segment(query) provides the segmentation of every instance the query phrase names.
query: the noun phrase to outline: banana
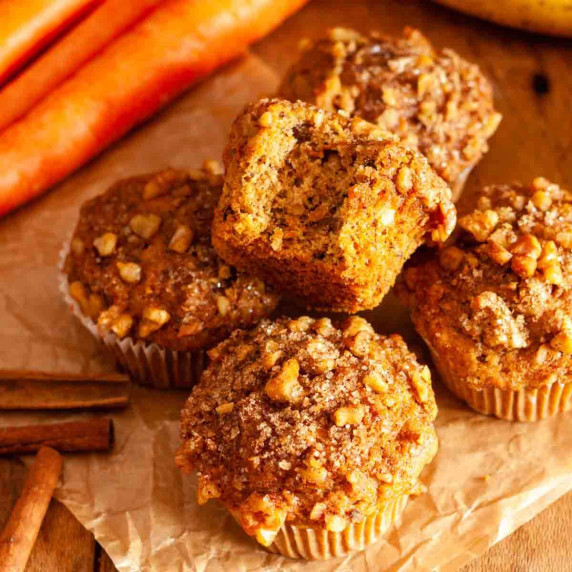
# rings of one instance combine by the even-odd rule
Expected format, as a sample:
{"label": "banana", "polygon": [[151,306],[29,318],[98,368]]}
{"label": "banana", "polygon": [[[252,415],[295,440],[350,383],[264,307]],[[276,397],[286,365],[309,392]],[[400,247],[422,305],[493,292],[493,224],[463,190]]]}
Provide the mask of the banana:
{"label": "banana", "polygon": [[504,25],[547,34],[566,37],[572,37],[572,0],[435,0],[439,3],[466,13]]}

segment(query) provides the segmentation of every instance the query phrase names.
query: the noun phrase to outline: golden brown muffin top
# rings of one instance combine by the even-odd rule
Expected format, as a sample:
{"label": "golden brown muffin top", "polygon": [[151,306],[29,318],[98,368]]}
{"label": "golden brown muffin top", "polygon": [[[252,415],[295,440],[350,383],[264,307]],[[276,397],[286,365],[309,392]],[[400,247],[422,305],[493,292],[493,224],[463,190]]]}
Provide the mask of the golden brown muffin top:
{"label": "golden brown muffin top", "polygon": [[212,362],[190,396],[182,413],[181,432],[183,444],[178,454],[178,464],[184,469],[198,471],[198,502],[202,504],[211,498],[218,498],[236,517],[248,534],[254,535],[262,544],[269,545],[284,522],[340,531],[350,523],[361,521],[385,501],[400,495],[419,492],[418,474],[437,452],[437,438],[432,424],[437,412],[428,368],[419,364],[399,335],[384,337],[376,334],[364,318],[352,317],[337,327],[328,318],[316,319],[302,317],[295,320],[285,318],[272,322],[265,320],[250,332],[237,332],[209,352]]}
{"label": "golden brown muffin top", "polygon": [[572,194],[542,178],[537,178],[528,186],[517,184],[492,186],[484,188],[475,211],[459,219],[459,229],[437,258],[415,263],[405,271],[402,292],[413,313],[413,320],[421,334],[441,359],[446,361],[456,374],[474,387],[494,386],[506,389],[543,386],[570,375],[572,347]]}
{"label": "golden brown muffin top", "polygon": [[[221,256],[238,267],[254,273],[272,265],[272,273],[262,274],[278,288],[288,290],[309,307],[351,312],[377,305],[394,280],[405,259],[425,240],[444,242],[454,228],[456,214],[449,187],[434,172],[421,154],[401,144],[394,135],[359,118],[349,118],[340,113],[329,113],[307,103],[265,99],[246,107],[234,122],[224,154],[226,170],[224,188],[214,216],[213,242]],[[403,220],[414,227],[403,245],[395,239]],[[291,269],[297,267],[295,275],[284,281],[280,269]],[[334,284],[331,291],[318,283],[324,281]],[[381,276],[385,260],[387,279]]]}
{"label": "golden brown muffin top", "polygon": [[293,100],[302,99],[330,111],[343,110],[377,124],[399,135],[405,143],[421,151],[439,175],[452,184],[469,168],[476,164],[488,149],[487,140],[495,131],[502,117],[494,110],[491,86],[476,65],[470,64],[449,48],[436,52],[428,40],[417,30],[406,27],[403,38],[389,38],[376,33],[364,36],[352,30],[335,28],[324,38],[306,45],[300,59],[288,73],[279,91],[280,96]]}
{"label": "golden brown muffin top", "polygon": [[277,298],[259,279],[238,274],[217,256],[211,244],[210,229],[214,209],[222,187],[220,168],[214,161],[207,161],[203,170],[187,171],[168,169],[157,173],[119,181],[106,192],[83,204],[65,265],[71,295],[78,303],[83,313],[95,321],[103,332],[112,332],[120,338],[127,336],[146,340],[171,349],[186,350],[205,347],[217,343],[237,327],[249,327],[270,314],[277,303]]}

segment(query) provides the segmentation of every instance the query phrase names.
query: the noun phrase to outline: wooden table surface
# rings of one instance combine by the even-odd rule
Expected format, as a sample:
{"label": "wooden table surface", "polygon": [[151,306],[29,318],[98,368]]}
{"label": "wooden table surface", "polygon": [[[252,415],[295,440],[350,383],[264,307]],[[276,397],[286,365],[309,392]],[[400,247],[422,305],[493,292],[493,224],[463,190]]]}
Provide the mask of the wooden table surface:
{"label": "wooden table surface", "polygon": [[[348,2],[344,0],[314,0],[301,12],[252,50],[280,73],[295,55],[294,47],[299,37],[319,35],[326,27],[342,24],[362,30],[377,29],[396,35],[406,24],[421,28],[437,46],[450,46],[467,58],[477,62],[494,83],[498,107],[505,117],[491,145],[491,151],[473,173],[460,204],[461,212],[472,203],[475,189],[486,183],[520,180],[527,181],[541,174],[561,184],[572,185],[572,114],[570,110],[572,87],[572,41],[536,36],[502,28],[461,15],[425,0],[377,0]],[[499,570],[557,572],[571,570],[572,548],[569,532],[572,519],[572,492],[464,568],[466,572]],[[116,569],[92,537],[59,502],[53,500],[28,566],[28,571],[110,571]],[[17,460],[0,460],[0,527],[4,522],[22,483],[24,469]]]}

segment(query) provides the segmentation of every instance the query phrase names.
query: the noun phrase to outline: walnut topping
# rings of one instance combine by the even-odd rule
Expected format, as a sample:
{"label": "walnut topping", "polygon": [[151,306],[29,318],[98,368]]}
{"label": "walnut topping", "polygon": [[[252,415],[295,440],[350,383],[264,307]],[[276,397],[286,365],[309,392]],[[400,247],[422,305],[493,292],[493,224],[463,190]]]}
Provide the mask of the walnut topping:
{"label": "walnut topping", "polygon": [[496,242],[490,241],[488,244],[488,253],[491,259],[498,264],[503,265],[509,262],[512,258],[512,254],[505,248],[500,244]]}
{"label": "walnut topping", "polygon": [[187,225],[179,224],[176,229],[169,243],[169,249],[175,252],[183,254],[187,251],[192,242],[194,238],[194,234],[191,228]]}
{"label": "walnut topping", "polygon": [[499,221],[499,216],[497,212],[492,210],[487,210],[483,212],[476,211],[459,219],[458,222],[459,226],[465,230],[471,233],[478,242],[485,242],[495,228]]}
{"label": "walnut topping", "polygon": [[362,405],[353,406],[341,407],[335,411],[334,416],[334,420],[336,425],[340,427],[347,425],[357,425],[361,423],[365,415],[365,411]]}
{"label": "walnut topping", "polygon": [[517,240],[510,248],[511,253],[519,255],[524,255],[533,259],[538,259],[542,251],[542,247],[538,239],[534,236],[530,234],[526,234],[517,239]]}
{"label": "walnut topping", "polygon": [[93,241],[93,245],[96,249],[100,256],[104,257],[111,256],[115,252],[118,238],[116,234],[108,232],[100,236]]}
{"label": "walnut topping", "polygon": [[168,193],[171,190],[185,182],[187,175],[184,171],[180,171],[170,168],[168,168],[153,176],[146,184],[143,190],[143,199],[147,201]]}
{"label": "walnut topping", "polygon": [[132,217],[129,223],[129,225],[133,232],[139,236],[147,240],[153,237],[159,230],[161,223],[161,217],[153,213],[149,213],[147,214],[138,214]]}
{"label": "walnut topping", "polygon": [[439,257],[440,263],[442,267],[448,270],[453,271],[457,270],[461,264],[464,258],[464,254],[462,250],[456,247],[452,246],[452,247],[445,248],[440,252]]}
{"label": "walnut topping", "polygon": [[349,350],[357,357],[363,357],[367,355],[369,351],[372,335],[369,331],[361,330],[355,336],[351,337],[344,336],[344,343]]}
{"label": "walnut topping", "polygon": [[265,388],[265,392],[270,399],[274,401],[290,402],[298,400],[303,394],[303,388],[298,381],[299,369],[299,362],[295,359],[289,359],[283,364],[280,372],[266,383]]}
{"label": "walnut topping", "polygon": [[363,381],[368,386],[373,390],[378,393],[385,393],[388,389],[388,384],[378,372],[373,371],[365,375]]}
{"label": "walnut topping", "polygon": [[373,334],[374,330],[367,320],[359,316],[350,316],[342,325],[342,331],[344,337],[353,338],[357,334],[363,331]]}
{"label": "walnut topping", "polygon": [[313,484],[319,485],[323,485],[327,480],[328,476],[328,472],[326,468],[322,466],[312,458],[308,464],[307,468],[298,469],[298,473],[307,481]]}
{"label": "walnut topping", "polygon": [[413,384],[416,389],[420,402],[423,403],[427,402],[429,400],[431,393],[431,376],[429,368],[427,366],[423,366],[423,368],[419,371],[415,371],[412,377]]}
{"label": "walnut topping", "polygon": [[572,354],[572,332],[568,330],[564,330],[554,336],[550,342],[550,346],[554,349],[558,351],[568,355]]}
{"label": "walnut topping", "polygon": [[221,295],[217,295],[216,298],[216,303],[218,311],[220,315],[224,316],[229,312],[231,305],[231,303],[229,299],[225,296]]}
{"label": "walnut topping", "polygon": [[535,207],[542,211],[546,211],[550,208],[552,204],[552,200],[550,196],[547,192],[543,191],[536,191],[532,196],[531,201]]}
{"label": "walnut topping", "polygon": [[98,327],[103,331],[111,331],[120,338],[125,337],[132,327],[133,323],[133,319],[129,314],[122,312],[118,306],[112,306],[101,313],[98,320]]}
{"label": "walnut topping", "polygon": [[143,310],[142,315],[142,319],[140,324],[138,333],[140,337],[146,337],[155,331],[159,329],[170,320],[171,316],[165,309],[153,306],[146,306]]}
{"label": "walnut topping", "polygon": [[556,242],[560,245],[567,249],[572,249],[572,232],[558,232],[556,236]]}
{"label": "walnut topping", "polygon": [[216,408],[216,412],[220,415],[223,415],[230,412],[234,409],[235,404],[232,402],[229,402],[222,404]]}
{"label": "walnut topping", "polygon": [[517,255],[512,258],[511,263],[511,267],[514,272],[519,276],[524,279],[529,278],[533,276],[535,272],[537,267],[537,263],[536,259],[529,256],[523,255]]}
{"label": "walnut topping", "polygon": [[135,263],[130,262],[126,263],[120,262],[116,263],[119,273],[122,280],[128,283],[133,284],[140,282],[141,278],[142,271],[141,266]]}

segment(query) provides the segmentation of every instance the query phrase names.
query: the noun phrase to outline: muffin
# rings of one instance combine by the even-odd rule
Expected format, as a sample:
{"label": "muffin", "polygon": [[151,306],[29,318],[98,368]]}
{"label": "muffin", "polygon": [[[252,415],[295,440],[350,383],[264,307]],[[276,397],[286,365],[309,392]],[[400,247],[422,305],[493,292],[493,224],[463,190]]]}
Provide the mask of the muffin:
{"label": "muffin", "polygon": [[478,201],[478,209],[459,220],[459,230],[439,255],[416,261],[404,272],[404,280],[399,289],[403,299],[411,307],[413,323],[430,348],[444,382],[476,411],[510,420],[535,421],[572,408],[572,194],[542,178],[537,178],[528,186],[519,184],[492,186],[484,189]]}
{"label": "muffin", "polygon": [[106,192],[83,204],[64,265],[64,292],[84,324],[112,350],[121,366],[137,381],[146,385],[188,387],[195,382],[204,365],[204,350],[222,340],[237,327],[250,327],[271,313],[278,301],[277,295],[267,289],[260,279],[239,274],[217,256],[211,244],[210,229],[214,208],[221,191],[222,179],[216,162],[207,162],[202,170],[190,171],[167,169],[160,172],[119,181]]}
{"label": "muffin", "polygon": [[181,430],[182,445],[177,456],[178,465],[185,471],[198,472],[197,499],[200,504],[218,498],[248,534],[271,550],[294,558],[323,559],[365,547],[386,531],[399,516],[410,496],[424,491],[418,476],[436,453],[438,444],[433,422],[437,412],[428,368],[419,364],[398,334],[387,337],[376,334],[365,319],[352,316],[338,326],[326,318],[316,319],[302,317],[294,320],[283,318],[274,322],[265,320],[250,332],[239,331],[210,351],[211,362],[191,394],[182,413]]}
{"label": "muffin", "polygon": [[389,38],[376,33],[364,36],[352,30],[337,28],[329,31],[326,37],[306,46],[299,60],[287,74],[279,91],[279,96],[293,101],[303,100],[329,111],[342,110],[377,124],[399,135],[405,143],[424,154],[433,168],[453,189],[454,199],[458,198],[468,174],[488,149],[487,141],[497,129],[501,116],[494,110],[491,86],[476,65],[470,64],[453,51],[446,49],[436,52],[428,40],[417,30],[405,28],[403,38]]}
{"label": "muffin", "polygon": [[247,107],[234,122],[224,155],[226,170],[223,191],[215,213],[213,225],[213,244],[222,258],[238,268],[258,276],[291,295],[307,308],[351,312],[375,307],[392,285],[404,262],[419,245],[427,241],[443,242],[453,229],[456,218],[450,190],[434,172],[422,155],[399,144],[395,137],[364,121],[326,112],[306,103],[277,100],[263,100]]}

